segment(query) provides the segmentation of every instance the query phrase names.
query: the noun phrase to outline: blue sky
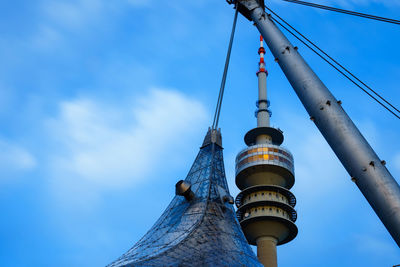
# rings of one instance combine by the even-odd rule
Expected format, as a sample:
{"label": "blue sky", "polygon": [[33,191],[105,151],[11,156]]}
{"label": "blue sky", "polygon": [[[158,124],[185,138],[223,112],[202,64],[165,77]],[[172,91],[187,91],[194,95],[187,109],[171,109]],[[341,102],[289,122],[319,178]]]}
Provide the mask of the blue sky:
{"label": "blue sky", "polygon": [[[173,197],[175,183],[186,176],[211,121],[220,82],[233,14],[233,9],[222,0],[177,1],[135,0],[34,0],[2,1],[0,14],[0,266],[104,266],[129,249],[152,225]],[[285,131],[285,144],[295,156],[296,182],[293,191],[297,197],[299,235],[293,242],[278,248],[279,266],[390,266],[400,263],[400,251],[313,124],[271,55],[267,52],[268,88],[273,111],[272,124]],[[272,8],[371,86],[400,106],[400,92],[398,86],[400,53],[397,48],[400,37],[398,26],[322,11],[274,0],[269,3]],[[257,90],[258,32],[246,19],[239,17],[220,123],[222,129],[227,177],[233,196],[238,193],[234,180],[234,160],[236,153],[244,147],[243,135],[256,124],[254,114]],[[291,39],[315,71],[343,104],[345,109],[399,181],[400,163],[399,122],[296,41]],[[333,1],[319,2],[398,19],[400,4],[393,0]]]}

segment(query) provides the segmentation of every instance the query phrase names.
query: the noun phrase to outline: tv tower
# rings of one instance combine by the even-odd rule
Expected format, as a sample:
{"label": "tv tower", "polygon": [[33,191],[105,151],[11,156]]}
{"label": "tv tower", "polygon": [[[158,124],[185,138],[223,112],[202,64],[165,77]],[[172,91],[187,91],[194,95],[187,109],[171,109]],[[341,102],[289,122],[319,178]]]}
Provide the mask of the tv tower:
{"label": "tv tower", "polygon": [[289,191],[294,184],[294,174],[293,157],[288,150],[280,146],[283,142],[284,138],[281,130],[271,127],[269,121],[271,114],[269,107],[270,103],[267,99],[266,79],[268,74],[265,67],[264,57],[265,53],[262,36],[260,36],[260,47],[258,51],[260,56],[259,69],[257,73],[258,79],[258,99],[256,103],[257,109],[255,114],[257,118],[257,127],[249,131],[244,138],[247,148],[239,152],[236,158],[236,184],[241,191],[236,198],[237,216],[243,231],[249,243],[257,246],[257,255],[260,261],[264,266],[277,267],[277,259],[276,246],[289,242],[296,237],[298,230],[295,224],[297,214],[294,208],[296,201],[295,196]]}

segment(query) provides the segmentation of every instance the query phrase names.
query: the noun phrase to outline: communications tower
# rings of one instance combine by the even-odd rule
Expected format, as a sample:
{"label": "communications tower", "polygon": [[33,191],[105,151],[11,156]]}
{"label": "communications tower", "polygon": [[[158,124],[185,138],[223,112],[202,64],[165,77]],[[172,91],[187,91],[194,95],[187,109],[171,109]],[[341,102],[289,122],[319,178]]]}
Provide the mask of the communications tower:
{"label": "communications tower", "polygon": [[280,146],[283,142],[284,138],[281,130],[271,127],[269,121],[271,114],[269,107],[270,103],[267,99],[266,79],[268,74],[265,67],[264,57],[265,53],[262,36],[260,36],[260,47],[258,52],[260,56],[259,69],[257,73],[258,79],[258,99],[256,103],[257,109],[255,114],[257,118],[257,127],[249,131],[244,138],[247,148],[239,152],[236,158],[236,184],[241,191],[236,198],[237,216],[243,231],[249,243],[257,246],[257,255],[260,261],[264,266],[273,267],[277,266],[276,246],[289,242],[296,237],[298,230],[295,224],[297,214],[294,208],[296,201],[295,196],[289,191],[294,184],[294,172],[293,157],[288,150]]}

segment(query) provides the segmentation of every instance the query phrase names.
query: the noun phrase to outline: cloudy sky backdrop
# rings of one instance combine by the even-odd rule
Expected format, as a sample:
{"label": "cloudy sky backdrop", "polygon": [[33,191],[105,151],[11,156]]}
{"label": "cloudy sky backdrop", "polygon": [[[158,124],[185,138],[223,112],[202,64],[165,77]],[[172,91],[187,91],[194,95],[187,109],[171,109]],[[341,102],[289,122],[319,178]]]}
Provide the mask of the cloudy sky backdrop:
{"label": "cloudy sky backdrop", "polygon": [[[175,183],[186,176],[211,121],[219,87],[233,15],[232,7],[222,0],[170,1],[146,0],[21,0],[3,1],[0,11],[0,266],[105,266],[129,249],[152,225],[173,197]],[[311,121],[271,55],[267,53],[266,60],[269,72],[268,85],[273,114],[272,124],[284,130],[286,145],[295,156],[296,182],[293,191],[297,197],[299,235],[294,241],[278,249],[279,266],[390,266],[400,263],[400,251]],[[400,27],[309,8],[274,0],[269,2],[272,8],[370,85],[399,106],[400,53],[397,46],[400,39]],[[246,19],[239,17],[220,123],[222,129],[227,177],[233,196],[238,193],[234,180],[234,160],[236,153],[244,147],[243,135],[255,125],[254,113],[257,90],[258,31]],[[305,58],[338,99],[343,100],[343,106],[398,180],[400,176],[400,122],[371,100],[300,44],[293,40]],[[400,2],[391,0],[318,1],[319,2],[383,16],[398,18]]]}

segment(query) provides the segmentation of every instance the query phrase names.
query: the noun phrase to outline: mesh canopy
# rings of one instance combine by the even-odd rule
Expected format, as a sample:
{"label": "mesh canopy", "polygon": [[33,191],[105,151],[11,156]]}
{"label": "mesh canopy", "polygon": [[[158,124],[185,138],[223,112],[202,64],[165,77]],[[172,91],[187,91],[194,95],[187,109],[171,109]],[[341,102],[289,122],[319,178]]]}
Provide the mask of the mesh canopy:
{"label": "mesh canopy", "polygon": [[210,138],[211,130],[209,130],[202,146],[185,180],[191,183],[195,197],[190,202],[181,196],[175,196],[165,211],[153,226],[132,248],[109,266],[115,267],[120,266],[262,266],[249,246],[236,218],[233,205],[224,201],[224,197],[230,196],[225,175],[220,133],[216,132],[218,142],[214,143],[215,138]]}

